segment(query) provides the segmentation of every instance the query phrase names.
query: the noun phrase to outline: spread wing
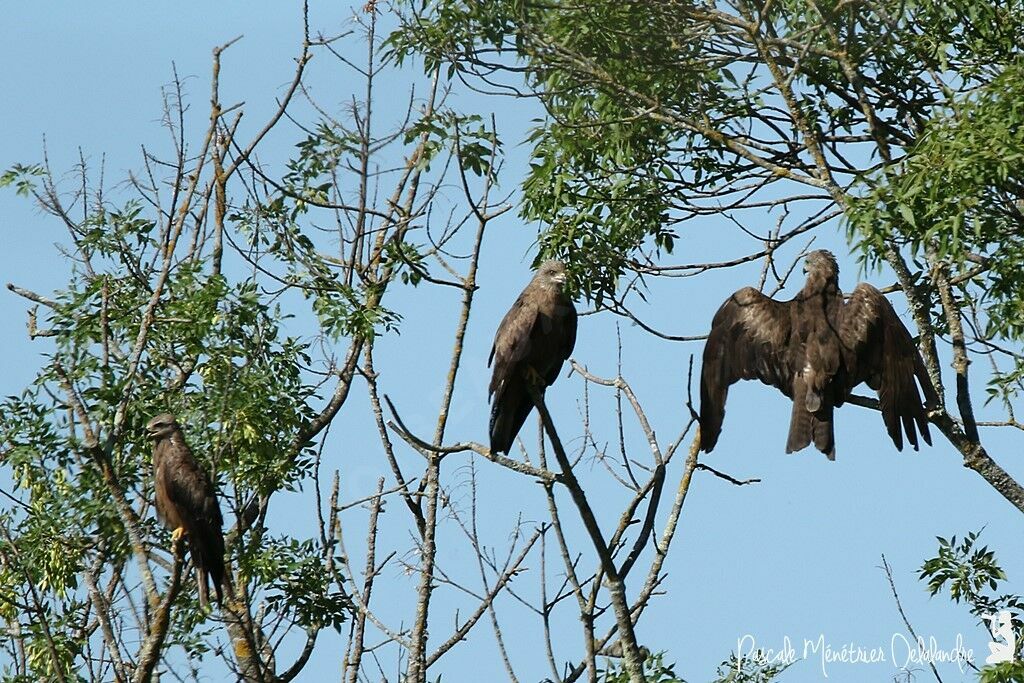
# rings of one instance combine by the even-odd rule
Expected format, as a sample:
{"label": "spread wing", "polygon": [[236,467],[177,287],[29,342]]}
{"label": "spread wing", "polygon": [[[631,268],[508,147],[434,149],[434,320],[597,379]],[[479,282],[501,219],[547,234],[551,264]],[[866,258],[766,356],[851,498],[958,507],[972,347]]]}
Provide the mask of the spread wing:
{"label": "spread wing", "polygon": [[556,379],[565,360],[570,356],[576,340],[577,314],[569,298],[560,293],[555,295],[529,285],[522,293],[499,325],[488,362],[494,368],[488,392],[493,402],[489,428],[492,451],[507,453],[533,405],[526,384],[525,373],[529,367],[544,380],[545,386],[550,386]]}
{"label": "spread wing", "polygon": [[709,453],[717,443],[721,430],[729,386],[740,379],[757,379],[780,390],[792,399],[792,382],[797,368],[790,367],[791,313],[792,302],[779,302],[768,297],[750,286],[738,291],[725,301],[715,315],[704,351],[701,376],[701,396],[700,417],[702,450]]}
{"label": "spread wing", "polygon": [[[909,443],[917,450],[919,446],[917,436],[918,430],[926,443],[931,444],[925,403],[937,406],[938,398],[914,340],[889,302],[879,290],[866,283],[860,283],[841,310],[839,325],[839,334],[843,345],[848,383],[841,395],[846,396],[861,382],[865,382],[878,393],[884,424],[897,449],[902,451],[904,431]],[[918,390],[918,383],[924,395],[924,401]]]}

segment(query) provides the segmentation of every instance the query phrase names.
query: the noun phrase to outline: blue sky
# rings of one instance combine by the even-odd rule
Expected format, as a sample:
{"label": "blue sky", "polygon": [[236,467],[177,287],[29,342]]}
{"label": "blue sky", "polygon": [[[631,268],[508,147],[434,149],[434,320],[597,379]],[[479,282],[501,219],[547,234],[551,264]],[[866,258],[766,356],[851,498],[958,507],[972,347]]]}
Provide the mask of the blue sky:
{"label": "blue sky", "polygon": [[[889,644],[904,630],[880,566],[883,553],[891,564],[904,608],[918,632],[948,650],[962,632],[965,644],[983,658],[988,640],[965,609],[941,597],[929,599],[915,572],[936,550],[935,538],[981,529],[1011,578],[1004,588],[1024,592],[1023,518],[977,475],[962,466],[958,455],[939,435],[934,448],[896,453],[877,414],[849,405],[837,415],[838,458],[832,464],[811,449],[789,457],[783,452],[790,405],[779,393],[749,382],[732,389],[722,440],[706,462],[739,478],[760,477],[761,483],[738,488],[701,471],[696,474],[669,560],[663,590],[641,622],[638,635],[651,650],[665,650],[687,681],[705,681],[748,633],[765,647],[780,648],[787,636],[802,655],[804,638],[885,650],[887,662],[875,665],[834,664],[826,669],[830,681],[889,680],[895,673]],[[170,81],[174,63],[195,105],[195,126],[204,126],[211,49],[241,34],[245,37],[224,56],[222,103],[246,102],[242,136],[259,128],[292,74],[301,28],[299,11],[285,3],[180,3],[172,10],[162,4],[113,3],[4,4],[0,20],[9,29],[1,46],[0,169],[41,160],[44,140],[55,173],[69,172],[82,153],[93,166],[104,160],[108,184],[115,185],[140,164],[140,146],[168,148],[160,123],[162,86]],[[464,370],[452,410],[449,441],[486,440],[486,355],[496,324],[528,278],[537,226],[523,225],[511,211],[498,221],[485,242],[477,307],[468,333]],[[662,443],[670,441],[686,421],[684,402],[687,363],[702,347],[658,340],[606,314],[583,317],[574,357],[599,375],[614,375],[617,322],[623,334],[623,373],[639,396]],[[377,365],[386,369],[382,381],[412,428],[430,426],[447,365],[455,312],[455,296],[443,292],[429,308],[410,291],[399,294],[403,333],[380,341]],[[66,239],[61,227],[11,191],[0,193],[0,272],[5,280],[45,293],[63,285],[69,265],[53,245]],[[672,334],[703,334],[717,305],[732,291],[757,280],[759,264],[695,278],[657,283],[640,311],[645,320]],[[379,445],[363,394],[356,391],[334,427],[325,467],[340,469],[345,501],[366,495],[382,471]],[[481,526],[490,544],[501,548],[520,511],[526,520],[543,521],[543,491],[533,482],[478,460]],[[44,362],[45,342],[29,342],[25,334],[25,302],[4,289],[0,294],[1,394],[18,394]],[[522,176],[528,149],[519,141],[537,113],[530,105],[461,94],[460,107],[495,114],[509,153],[503,188],[512,191]],[[502,599],[498,609],[521,681],[541,680],[546,674],[537,619],[512,599]],[[452,681],[503,679],[488,624],[483,623],[433,671]],[[692,263],[749,250],[750,240],[726,222],[688,223],[671,258]],[[583,462],[577,470],[609,529],[626,499],[597,463]],[[581,380],[561,378],[547,395],[567,441],[578,438]],[[274,528],[312,535],[309,487],[304,493],[281,496],[271,505]],[[359,90],[313,60],[310,85],[323,103],[339,109]],[[1012,474],[1024,478],[1018,435],[991,430],[985,434],[988,451]],[[838,226],[825,227],[815,242],[840,255],[842,285],[849,291],[860,276]],[[379,89],[382,116],[399,116],[409,83],[426,83],[415,68]],[[448,523],[440,563],[459,575],[475,576],[475,562]],[[387,577],[396,594],[379,608],[386,619],[409,619],[412,581],[395,569]],[[324,639],[302,681],[336,677],[340,661],[339,640]],[[260,153],[268,165],[287,159],[303,133],[287,124],[279,127]],[[557,622],[556,644],[563,659],[581,654],[578,624],[569,610]],[[408,549],[408,524],[395,500],[383,542],[400,553]],[[462,598],[439,589],[432,636],[442,639]],[[313,6],[312,24],[326,33],[341,32],[350,8]],[[610,395],[592,387],[599,432],[612,439]],[[813,659],[793,666],[784,681],[824,681],[819,662]],[[446,463],[456,497],[465,495],[469,457]],[[635,424],[626,418],[630,450],[642,459],[647,451]],[[535,561],[516,585],[528,593],[536,588]],[[939,665],[944,681],[973,680],[950,665]],[[352,539],[361,538],[362,511],[347,517]],[[673,492],[683,464],[680,457],[670,470],[666,488]],[[406,451],[402,462],[412,469],[416,457]],[[889,284],[885,274],[869,274],[872,281]],[[570,535],[582,545],[579,527]]]}

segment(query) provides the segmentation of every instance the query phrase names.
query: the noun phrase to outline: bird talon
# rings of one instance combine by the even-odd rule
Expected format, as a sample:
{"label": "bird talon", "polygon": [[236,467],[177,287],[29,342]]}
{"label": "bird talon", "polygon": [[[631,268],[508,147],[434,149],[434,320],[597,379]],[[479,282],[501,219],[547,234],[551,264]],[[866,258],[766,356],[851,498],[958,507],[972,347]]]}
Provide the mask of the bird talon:
{"label": "bird talon", "polygon": [[181,540],[185,533],[184,527],[176,527],[172,532],[171,537],[172,543],[177,543]]}

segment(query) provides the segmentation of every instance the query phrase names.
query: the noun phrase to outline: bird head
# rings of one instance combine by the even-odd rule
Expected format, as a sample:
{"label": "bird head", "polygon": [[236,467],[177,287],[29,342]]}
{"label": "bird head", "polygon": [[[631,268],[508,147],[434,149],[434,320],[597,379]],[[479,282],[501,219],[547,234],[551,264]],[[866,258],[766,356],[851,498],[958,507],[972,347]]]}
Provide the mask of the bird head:
{"label": "bird head", "polygon": [[814,250],[808,254],[804,262],[803,269],[804,274],[815,273],[823,275],[826,279],[837,278],[839,271],[837,262],[835,257],[829,250]]}
{"label": "bird head", "polygon": [[147,423],[146,428],[149,437],[154,440],[166,437],[179,428],[174,415],[167,413],[163,413],[154,417]]}
{"label": "bird head", "polygon": [[557,260],[547,260],[542,263],[538,269],[534,278],[538,282],[544,286],[562,289],[567,281],[567,274],[566,269],[563,263]]}

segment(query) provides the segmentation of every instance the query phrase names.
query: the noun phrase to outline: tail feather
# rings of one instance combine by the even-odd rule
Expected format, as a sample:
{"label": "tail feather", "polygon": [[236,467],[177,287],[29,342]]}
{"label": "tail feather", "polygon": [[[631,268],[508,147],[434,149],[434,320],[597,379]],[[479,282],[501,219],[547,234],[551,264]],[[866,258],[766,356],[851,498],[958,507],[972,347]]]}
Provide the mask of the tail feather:
{"label": "tail feather", "polygon": [[827,456],[829,460],[835,460],[835,444],[833,422],[833,407],[830,405],[825,405],[821,410],[811,415],[811,428],[813,436],[813,440],[816,448]]}
{"label": "tail feather", "polygon": [[[812,443],[832,461],[835,457],[835,445],[833,425],[833,406],[818,394],[806,388],[803,379],[798,377],[794,383],[793,402],[789,433],[787,441],[786,453],[798,452]],[[816,409],[813,413],[809,408],[809,399],[815,404]]]}
{"label": "tail feather", "polygon": [[710,453],[716,445],[720,435],[724,418],[724,406],[728,393],[728,385],[723,389],[719,389],[720,383],[706,364],[702,373],[700,390],[701,398],[699,423],[700,429],[700,447],[703,452]]}
{"label": "tail feather", "polygon": [[515,439],[533,407],[533,403],[526,389],[519,382],[514,386],[506,386],[494,399],[491,414],[489,430],[490,434],[490,450],[495,453],[508,453],[511,449]]}
{"label": "tail feather", "polygon": [[799,391],[794,394],[790,425],[786,448],[786,453],[793,453],[801,450],[811,443],[812,435],[812,424],[813,414],[807,411],[804,402],[806,393]]}
{"label": "tail feather", "polygon": [[206,571],[197,564],[195,568],[200,608],[204,611],[207,610],[209,604],[208,581],[208,575]]}
{"label": "tail feather", "polygon": [[199,601],[202,608],[207,609],[209,602],[209,587],[212,582],[218,605],[223,605],[223,586],[227,580],[225,572],[223,539],[218,530],[208,528],[197,534],[190,534],[190,554],[196,573]]}

